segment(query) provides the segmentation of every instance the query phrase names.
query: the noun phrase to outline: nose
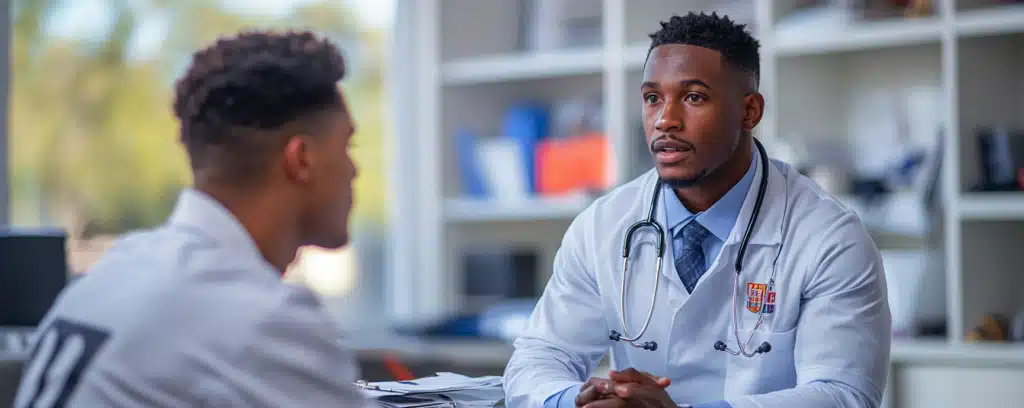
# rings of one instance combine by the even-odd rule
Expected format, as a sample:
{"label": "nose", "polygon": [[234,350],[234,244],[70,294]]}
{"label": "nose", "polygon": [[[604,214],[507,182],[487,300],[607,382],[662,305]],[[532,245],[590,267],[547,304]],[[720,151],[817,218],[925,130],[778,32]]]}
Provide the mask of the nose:
{"label": "nose", "polygon": [[682,108],[681,104],[673,102],[667,102],[662,105],[663,106],[655,123],[655,129],[660,132],[664,132],[681,131],[683,127],[682,116]]}

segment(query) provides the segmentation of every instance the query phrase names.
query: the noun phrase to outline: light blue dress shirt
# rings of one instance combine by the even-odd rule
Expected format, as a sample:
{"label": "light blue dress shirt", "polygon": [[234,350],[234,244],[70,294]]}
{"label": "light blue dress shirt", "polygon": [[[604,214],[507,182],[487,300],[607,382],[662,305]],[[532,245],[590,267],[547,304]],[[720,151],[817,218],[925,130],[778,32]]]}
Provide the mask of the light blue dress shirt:
{"label": "light blue dress shirt", "polygon": [[[665,185],[662,194],[668,228],[673,247],[673,253],[680,253],[682,240],[675,239],[684,225],[695,220],[712,233],[703,244],[706,262],[705,270],[713,264],[729,236],[736,222],[747,193],[751,186],[756,168],[754,159],[752,158],[749,168],[741,180],[735,185],[719,200],[706,211],[694,214],[683,205],[670,186]],[[579,386],[573,386],[548,398],[545,402],[544,408],[574,408],[577,395],[581,391]],[[733,408],[726,401],[714,401],[695,405],[694,408]]]}

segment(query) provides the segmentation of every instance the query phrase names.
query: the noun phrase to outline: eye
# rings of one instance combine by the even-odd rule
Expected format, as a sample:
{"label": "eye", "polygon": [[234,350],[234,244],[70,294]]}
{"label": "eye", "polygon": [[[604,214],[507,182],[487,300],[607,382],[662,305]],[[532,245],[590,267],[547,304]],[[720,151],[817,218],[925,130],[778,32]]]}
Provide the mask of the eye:
{"label": "eye", "polygon": [[652,93],[650,94],[646,94],[644,97],[645,102],[652,104],[658,102],[658,95]]}
{"label": "eye", "polygon": [[684,99],[688,102],[695,103],[699,103],[704,102],[706,98],[702,95],[697,93],[690,93],[686,95]]}

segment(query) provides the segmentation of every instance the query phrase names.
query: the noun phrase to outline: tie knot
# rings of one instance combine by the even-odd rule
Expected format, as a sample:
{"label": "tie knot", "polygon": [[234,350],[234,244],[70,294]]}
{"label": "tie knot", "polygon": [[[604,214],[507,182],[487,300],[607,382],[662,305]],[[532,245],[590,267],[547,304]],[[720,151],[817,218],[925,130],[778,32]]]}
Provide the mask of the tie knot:
{"label": "tie knot", "polygon": [[681,230],[681,235],[685,242],[692,245],[701,245],[710,233],[706,228],[697,221],[693,220],[685,225]]}

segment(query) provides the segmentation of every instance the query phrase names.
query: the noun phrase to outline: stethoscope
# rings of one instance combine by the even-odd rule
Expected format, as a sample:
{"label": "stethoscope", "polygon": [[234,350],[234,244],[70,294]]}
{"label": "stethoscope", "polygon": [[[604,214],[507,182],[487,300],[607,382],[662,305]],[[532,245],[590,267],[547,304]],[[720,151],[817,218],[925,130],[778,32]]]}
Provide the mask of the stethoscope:
{"label": "stethoscope", "polygon": [[[641,344],[636,343],[646,331],[654,313],[665,249],[665,239],[664,228],[654,219],[662,184],[660,178],[656,183],[647,218],[634,224],[627,230],[623,249],[622,280],[620,306],[620,313],[623,323],[623,333],[612,330],[608,338],[614,341],[625,341],[635,347],[653,351],[659,347],[655,341],[648,341]],[[658,236],[656,249],[657,255],[654,287],[649,312],[641,330],[636,336],[630,337],[627,332],[628,323],[625,311],[626,297],[627,268],[633,234],[643,228],[652,228]],[[741,355],[750,357],[771,351],[771,345],[766,340],[752,351],[747,351],[750,342],[763,321],[764,307],[759,310],[757,322],[745,342],[741,342],[736,307],[736,295],[746,249],[758,217],[767,186],[769,161],[765,149],[759,140],[753,138],[759,153],[761,164],[761,174],[759,187],[753,210],[741,243],[735,265],[736,272],[734,279],[732,298],[732,312],[734,333],[738,350],[732,350],[722,341],[717,341],[714,345],[715,350],[728,352],[733,355]],[[781,245],[773,261],[771,277],[767,285],[766,293],[773,290],[776,273],[776,266],[781,250]]]}

